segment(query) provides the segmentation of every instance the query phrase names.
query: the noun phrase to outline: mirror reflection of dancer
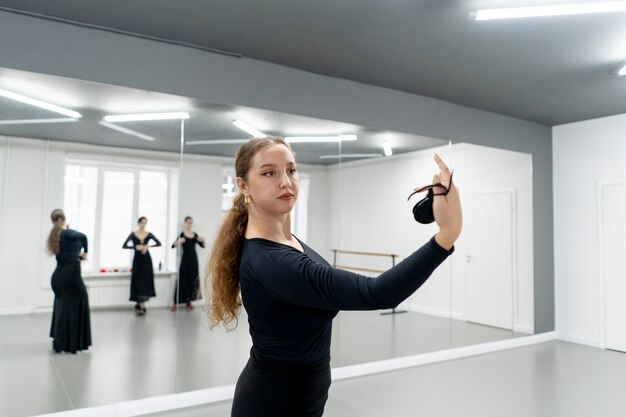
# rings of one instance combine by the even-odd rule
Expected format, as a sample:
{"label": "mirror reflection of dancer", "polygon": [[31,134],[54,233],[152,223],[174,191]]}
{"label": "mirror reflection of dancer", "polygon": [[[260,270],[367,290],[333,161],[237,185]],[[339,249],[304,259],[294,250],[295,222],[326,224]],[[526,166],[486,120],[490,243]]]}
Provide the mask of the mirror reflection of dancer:
{"label": "mirror reflection of dancer", "polygon": [[330,368],[330,344],[332,320],[340,310],[365,310],[388,309],[396,306],[416,291],[439,265],[452,253],[454,243],[461,231],[461,207],[457,189],[450,181],[450,171],[437,155],[435,159],[441,171],[434,179],[435,183],[450,184],[449,194],[434,197],[434,213],[439,229],[438,233],[420,248],[397,265],[376,278],[371,278],[347,271],[332,268],[325,259],[291,234],[290,214],[298,195],[298,175],[294,155],[289,145],[281,138],[253,138],[238,149],[235,165],[239,191],[219,230],[208,265],[206,291],[212,287],[206,298],[209,302],[211,325],[236,323],[239,306],[239,289],[247,312],[253,344],[249,359],[236,384],[231,417],[322,416],[331,381]]}
{"label": "mirror reflection of dancer", "polygon": [[[154,247],[161,246],[160,241],[151,233],[144,230],[147,223],[147,217],[140,217],[138,220],[138,228],[128,236],[122,247],[125,249],[134,249],[134,254],[132,266],[130,292],[129,300],[136,302],[135,309],[137,315],[144,315],[146,312],[145,302],[151,297],[155,297],[154,276],[152,259],[149,252],[149,247]],[[150,245],[150,240],[154,241],[154,244]]]}
{"label": "mirror reflection of dancer", "polygon": [[193,217],[187,216],[184,220],[184,230],[180,234],[178,239],[172,245],[172,249],[180,245],[182,252],[178,278],[173,298],[173,304],[170,311],[174,312],[177,311],[177,304],[186,303],[187,310],[193,309],[192,301],[198,299],[199,283],[199,275],[198,258],[196,252],[196,244],[200,245],[203,249],[205,246],[205,239],[192,231],[193,223]]}
{"label": "mirror reflection of dancer", "polygon": [[62,209],[54,209],[51,214],[51,219],[53,227],[47,239],[47,250],[50,255],[56,255],[57,266],[51,277],[51,285],[55,295],[50,335],[53,339],[53,351],[57,353],[64,352],[76,353],[78,351],[86,350],[91,344],[90,314],[87,290],[82,279],[80,262],[87,259],[88,243],[85,235],[77,231],[65,228],[65,215]]}

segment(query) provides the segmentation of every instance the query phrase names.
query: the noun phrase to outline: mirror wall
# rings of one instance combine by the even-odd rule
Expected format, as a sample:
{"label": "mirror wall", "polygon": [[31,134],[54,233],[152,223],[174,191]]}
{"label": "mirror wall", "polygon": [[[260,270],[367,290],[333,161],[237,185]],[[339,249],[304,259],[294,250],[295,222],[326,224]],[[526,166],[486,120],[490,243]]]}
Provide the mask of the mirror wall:
{"label": "mirror wall", "polygon": [[[232,120],[241,120],[266,134],[294,137],[356,135],[357,140],[325,143],[293,143],[301,178],[300,198],[294,214],[294,233],[332,263],[372,277],[406,257],[437,233],[434,225],[419,225],[412,219],[411,209],[420,197],[405,201],[413,188],[429,183],[436,168],[431,156],[437,151],[451,166],[464,203],[464,230],[453,255],[415,295],[393,312],[342,312],[334,321],[332,353],[333,366],[337,367],[514,337],[533,333],[532,186],[532,162],[530,155],[338,122],[43,75],[0,68],[0,88],[81,111],[80,121],[51,121],[49,112],[0,97],[0,190],[2,197],[0,256],[1,263],[0,324],[20,331],[19,342],[2,343],[2,350],[18,361],[28,352],[39,378],[73,378],[73,406],[77,408],[232,384],[247,359],[250,340],[244,311],[236,331],[209,330],[199,302],[191,312],[182,303],[176,312],[171,312],[181,252],[171,246],[182,230],[185,216],[193,217],[193,230],[206,240],[207,248],[196,247],[201,277],[220,220],[234,193],[233,157],[241,141],[251,136],[233,126]],[[52,297],[49,280],[55,262],[44,254],[43,243],[50,227],[48,214],[55,207],[65,207],[70,225],[90,236],[90,260],[83,271],[92,307],[93,346],[86,355],[51,357],[47,335]],[[120,247],[141,216],[148,217],[148,228],[164,246],[151,249],[157,296],[149,302],[146,317],[136,317],[127,296],[131,254]],[[104,115],[188,111],[190,119],[102,123]],[[142,373],[142,384],[132,384],[127,370]],[[382,142],[390,143],[393,155],[383,156]],[[63,410],[64,404],[52,404],[48,412]],[[104,392],[97,389],[102,383],[112,387]]]}
{"label": "mirror wall", "polygon": [[[464,230],[456,244],[454,255],[401,307],[409,312],[387,317],[372,317],[371,323],[378,323],[389,332],[402,334],[400,341],[392,336],[371,337],[372,328],[364,327],[358,341],[369,340],[366,350],[356,341],[348,351],[346,361],[353,362],[355,350],[363,358],[375,358],[377,349],[396,352],[399,356],[533,334],[532,205],[532,163],[530,155],[461,143],[451,143],[420,150],[344,163],[331,174],[331,185],[341,189],[339,198],[331,202],[331,209],[339,217],[332,227],[340,229],[338,245],[347,250],[359,252],[370,252],[375,255],[343,255],[342,264],[374,269],[386,269],[395,258],[378,254],[399,255],[397,259],[403,259],[434,235],[438,228],[434,225],[422,225],[415,222],[411,214],[412,207],[422,196],[407,202],[406,198],[414,188],[427,184],[437,170],[432,156],[436,152],[449,163],[454,172],[454,180],[461,192],[464,214]],[[383,139],[401,149],[403,135],[393,132],[386,132]],[[348,320],[347,329],[357,326]],[[340,343],[351,343],[340,337]]]}

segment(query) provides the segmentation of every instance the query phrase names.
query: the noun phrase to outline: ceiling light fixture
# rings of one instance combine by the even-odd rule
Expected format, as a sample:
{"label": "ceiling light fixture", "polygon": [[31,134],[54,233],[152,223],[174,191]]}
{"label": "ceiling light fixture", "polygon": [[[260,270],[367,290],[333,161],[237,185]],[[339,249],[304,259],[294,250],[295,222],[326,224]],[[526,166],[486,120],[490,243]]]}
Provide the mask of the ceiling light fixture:
{"label": "ceiling light fixture", "polygon": [[206,140],[188,141],[184,144],[189,145],[212,145],[233,144],[240,144],[245,143],[249,141],[249,139],[218,139],[216,140]]}
{"label": "ceiling light fixture", "polygon": [[0,125],[19,125],[36,124],[59,123],[65,123],[76,122],[79,120],[75,118],[53,118],[49,119],[22,119],[4,120],[0,120]]}
{"label": "ceiling light fixture", "polygon": [[382,145],[385,157],[386,156],[390,156],[393,154],[391,146],[388,140],[384,140],[382,143]]}
{"label": "ceiling light fixture", "polygon": [[114,130],[143,139],[149,141],[155,141],[155,138],[151,136],[126,128],[110,123],[103,121],[98,121],[99,125]]}
{"label": "ceiling light fixture", "polygon": [[106,122],[119,122],[142,121],[167,120],[183,120],[191,118],[188,112],[170,112],[168,113],[160,113],[138,114],[112,115],[107,115],[102,119]]}
{"label": "ceiling light fixture", "polygon": [[626,74],[626,61],[624,61],[620,66],[613,71],[611,71],[611,75],[612,74],[620,76],[625,76]]}
{"label": "ceiling light fixture", "polygon": [[251,126],[240,120],[235,120],[231,122],[233,125],[255,137],[265,137],[268,136],[264,133],[256,129]]}
{"label": "ceiling light fixture", "polygon": [[81,113],[52,104],[43,101],[28,97],[15,93],[6,90],[0,89],[0,96],[27,104],[47,110],[67,116],[73,118],[77,119],[82,117]]}
{"label": "ceiling light fixture", "polygon": [[356,135],[339,135],[337,136],[305,136],[289,137],[285,137],[285,140],[290,143],[328,143],[333,142],[354,141],[358,140]]}
{"label": "ceiling light fixture", "polygon": [[382,156],[381,154],[377,153],[366,153],[362,154],[352,154],[330,155],[322,155],[318,157],[321,159],[327,159],[360,158],[374,158]]}
{"label": "ceiling light fixture", "polygon": [[507,19],[553,16],[586,14],[616,12],[626,12],[626,2],[622,1],[615,1],[613,2],[584,3],[526,7],[479,10],[470,14],[470,17],[478,21],[486,20]]}

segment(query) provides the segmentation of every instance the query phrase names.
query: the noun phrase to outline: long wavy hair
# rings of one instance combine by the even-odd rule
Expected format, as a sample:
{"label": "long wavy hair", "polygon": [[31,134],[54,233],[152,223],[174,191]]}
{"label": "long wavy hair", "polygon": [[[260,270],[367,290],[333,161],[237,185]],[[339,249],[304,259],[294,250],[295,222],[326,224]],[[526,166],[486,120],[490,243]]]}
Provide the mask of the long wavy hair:
{"label": "long wavy hair", "polygon": [[64,213],[62,209],[56,209],[51,212],[51,219],[53,226],[48,236],[47,241],[46,248],[49,255],[57,255],[60,251],[60,242],[61,234],[66,218]]}
{"label": "long wavy hair", "polygon": [[[238,314],[241,304],[240,293],[239,266],[244,238],[248,222],[248,210],[243,193],[239,192],[234,198],[233,205],[224,218],[212,247],[204,279],[204,297],[209,314],[209,323],[212,328],[222,323],[228,329],[236,327]],[[277,144],[284,145],[293,153],[292,147],[281,137],[265,137],[263,138],[252,138],[238,149],[235,160],[235,166],[236,176],[242,178],[245,183],[254,156],[262,149],[268,146]]]}

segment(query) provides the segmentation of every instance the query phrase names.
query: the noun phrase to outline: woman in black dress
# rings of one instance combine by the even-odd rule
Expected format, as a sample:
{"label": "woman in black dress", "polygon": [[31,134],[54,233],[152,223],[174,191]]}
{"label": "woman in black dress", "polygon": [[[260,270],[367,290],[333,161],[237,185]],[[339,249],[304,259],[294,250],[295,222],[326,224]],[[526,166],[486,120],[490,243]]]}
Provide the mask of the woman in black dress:
{"label": "woman in black dress", "polygon": [[[125,249],[134,249],[134,254],[132,266],[130,292],[129,300],[136,302],[135,308],[137,315],[144,315],[146,312],[145,302],[151,297],[156,296],[154,284],[154,276],[152,259],[149,252],[149,247],[154,247],[161,246],[160,241],[151,233],[144,230],[147,223],[147,217],[140,217],[138,220],[138,228],[128,236],[122,247]],[[154,243],[150,244],[151,239]]]}
{"label": "woman in black dress", "polygon": [[322,417],[330,385],[330,341],[332,330],[332,320],[340,310],[367,310],[392,308],[407,298],[423,284],[437,267],[452,253],[454,243],[460,234],[462,221],[460,201],[457,189],[452,183],[450,170],[436,154],[435,160],[440,169],[431,186],[434,217],[439,227],[438,233],[420,248],[397,265],[376,278],[372,278],[333,268],[312,249],[291,234],[291,213],[298,194],[298,176],[294,155],[289,145],[280,137],[253,138],[238,149],[235,164],[239,192],[221,226],[213,246],[207,270],[206,300],[208,300],[211,326],[236,324],[241,300],[247,312],[253,344],[248,362],[237,381],[231,413],[231,417]]}
{"label": "woman in black dress", "polygon": [[177,283],[174,291],[173,304],[170,311],[174,312],[177,311],[177,304],[186,303],[187,310],[193,309],[192,301],[198,299],[199,281],[199,273],[198,260],[196,252],[196,244],[200,245],[203,249],[205,246],[205,239],[192,231],[193,223],[192,217],[188,216],[184,220],[184,230],[180,234],[178,239],[172,244],[172,248],[179,246],[182,252]]}
{"label": "woman in black dress", "polygon": [[47,249],[50,255],[56,255],[57,265],[51,279],[51,285],[55,295],[50,335],[53,339],[53,351],[58,353],[63,352],[75,353],[79,351],[88,349],[91,343],[90,314],[88,296],[81,274],[80,262],[87,259],[88,243],[85,235],[77,231],[65,228],[66,219],[63,210],[57,208],[50,214],[53,226],[47,241]]}

